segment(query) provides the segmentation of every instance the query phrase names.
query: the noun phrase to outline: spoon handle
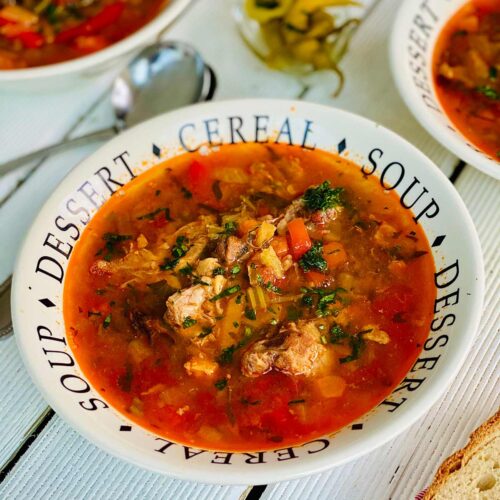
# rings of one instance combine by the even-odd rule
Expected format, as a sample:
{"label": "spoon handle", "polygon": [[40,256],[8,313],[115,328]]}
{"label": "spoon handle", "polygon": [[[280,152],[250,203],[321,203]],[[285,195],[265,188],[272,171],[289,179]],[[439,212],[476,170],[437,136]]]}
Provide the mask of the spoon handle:
{"label": "spoon handle", "polygon": [[81,146],[95,142],[106,140],[114,136],[119,131],[114,127],[109,127],[111,128],[104,129],[87,134],[86,135],[67,140],[60,143],[49,146],[12,160],[2,164],[0,164],[0,176],[4,175],[30,162],[50,154],[59,153],[74,147]]}

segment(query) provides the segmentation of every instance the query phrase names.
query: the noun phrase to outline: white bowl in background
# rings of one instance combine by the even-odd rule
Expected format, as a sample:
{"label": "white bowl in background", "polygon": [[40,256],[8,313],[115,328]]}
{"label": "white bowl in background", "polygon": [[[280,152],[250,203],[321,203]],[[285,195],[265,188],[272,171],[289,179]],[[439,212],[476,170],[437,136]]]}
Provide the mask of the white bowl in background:
{"label": "white bowl in background", "polygon": [[[26,237],[15,267],[12,294],[12,312],[15,336],[25,364],[33,380],[47,401],[66,422],[92,442],[112,454],[142,467],[183,479],[222,484],[261,484],[292,479],[319,472],[354,459],[376,448],[401,433],[420,418],[440,398],[459,370],[472,344],[481,314],[484,284],[481,249],[475,229],[463,202],[450,182],[432,162],[407,141],[376,123],[341,110],[304,102],[254,99],[206,103],[185,108],[155,118],[122,133],[85,160],[64,179],[40,211]],[[206,142],[206,122],[216,126],[223,143],[231,142],[229,124],[236,115],[241,119],[240,133],[250,142],[254,141],[256,116],[265,116],[269,131],[278,130],[288,122],[293,143],[301,145],[305,130],[310,130],[307,144],[329,152],[340,151],[359,166],[360,180],[364,175],[362,167],[387,183],[397,183],[393,189],[399,196],[418,181],[422,194],[413,213],[423,213],[419,221],[430,243],[438,277],[438,304],[433,326],[420,357],[433,360],[417,362],[407,376],[412,382],[404,384],[376,408],[337,433],[291,448],[263,451],[260,460],[258,454],[228,453],[189,449],[180,444],[168,442],[141,427],[113,408],[91,403],[92,398],[104,398],[87,380],[67,342],[63,316],[63,282],[36,270],[42,258],[58,260],[61,272],[67,269],[68,260],[44,241],[60,239],[64,248],[75,243],[69,234],[59,229],[73,223],[82,232],[87,221],[75,207],[80,205],[93,216],[96,210],[82,192],[94,189],[93,197],[109,198],[110,192],[95,173],[105,165],[112,170],[114,179],[127,184],[131,176],[123,161],[138,175],[170,157],[185,153],[179,134],[188,146]],[[165,152],[159,159],[153,152],[159,149]],[[129,432],[121,432],[121,425],[130,426]]]}
{"label": "white bowl in background", "polygon": [[170,0],[151,21],[135,32],[110,46],[91,54],[59,63],[30,68],[9,70],[0,70],[0,90],[12,90],[24,92],[39,92],[47,90],[60,89],[74,85],[83,80],[87,79],[91,80],[108,71],[119,71],[126,63],[129,57],[153,41],[157,35],[175,21],[180,14],[191,4],[193,0]]}
{"label": "white bowl in background", "polygon": [[392,73],[400,94],[410,110],[425,129],[446,148],[466,162],[496,179],[500,179],[500,162],[480,150],[458,131],[441,106],[435,91],[433,72],[433,61],[435,45],[443,28],[453,15],[470,0],[434,0],[430,2],[421,2],[413,0],[403,0],[393,25],[390,41],[390,57]]}

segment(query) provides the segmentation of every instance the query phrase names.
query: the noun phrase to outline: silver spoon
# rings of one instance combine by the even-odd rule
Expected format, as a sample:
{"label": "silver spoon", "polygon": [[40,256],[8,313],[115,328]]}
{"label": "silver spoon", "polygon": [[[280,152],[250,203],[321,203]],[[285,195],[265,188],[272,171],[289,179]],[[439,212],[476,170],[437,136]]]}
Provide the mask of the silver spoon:
{"label": "silver spoon", "polygon": [[[60,152],[68,148],[104,140],[114,136],[126,127],[132,126],[161,113],[192,103],[211,99],[215,93],[216,81],[214,72],[191,46],[180,42],[160,42],[145,48],[114,81],[111,92],[111,101],[115,112],[116,122],[112,127],[45,148],[25,156],[0,165],[0,175],[49,153]],[[12,335],[12,327],[10,311],[10,298],[11,276],[4,283],[0,284],[0,339]]]}
{"label": "silver spoon", "polygon": [[43,156],[61,152],[71,148],[109,139],[127,127],[132,126],[164,112],[192,103],[212,99],[215,90],[216,82],[214,71],[203,60],[195,49],[183,42],[160,42],[143,49],[114,81],[111,92],[111,101],[115,112],[116,120],[112,127],[97,131],[44,148],[0,165],[0,175],[3,175]]}

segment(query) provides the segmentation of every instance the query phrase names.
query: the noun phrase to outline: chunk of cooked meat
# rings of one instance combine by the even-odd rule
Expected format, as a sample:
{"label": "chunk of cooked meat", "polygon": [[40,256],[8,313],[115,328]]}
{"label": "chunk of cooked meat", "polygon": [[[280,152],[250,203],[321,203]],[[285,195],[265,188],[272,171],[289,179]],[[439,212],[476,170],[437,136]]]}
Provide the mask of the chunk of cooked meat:
{"label": "chunk of cooked meat", "polygon": [[215,269],[221,267],[219,262],[217,258],[210,257],[204,259],[199,262],[196,268],[196,274],[199,276],[212,276]]}
{"label": "chunk of cooked meat", "polygon": [[287,225],[290,221],[296,218],[304,209],[304,202],[302,197],[295,200],[288,206],[283,215],[277,226],[277,230],[278,234],[282,235],[286,233]]}
{"label": "chunk of cooked meat", "polygon": [[165,320],[169,322],[173,326],[182,330],[183,324],[186,318],[190,318],[204,325],[214,325],[216,316],[220,314],[220,305],[216,302],[210,302],[210,299],[221,292],[227,279],[222,276],[215,277],[202,277],[201,280],[205,285],[199,284],[186,288],[177,292],[169,297],[166,302],[167,310],[165,314]]}
{"label": "chunk of cooked meat", "polygon": [[250,245],[243,240],[231,234],[227,239],[220,241],[217,247],[217,252],[225,262],[230,265],[238,261],[242,261],[247,259],[250,255]]}
{"label": "chunk of cooked meat", "polygon": [[264,374],[274,369],[290,375],[309,375],[313,373],[321,356],[327,353],[327,349],[320,343],[320,333],[313,322],[301,321],[297,324],[292,322],[285,325],[279,330],[278,337],[255,342],[242,356],[242,373],[249,377],[256,377]]}
{"label": "chunk of cooked meat", "polygon": [[371,325],[367,325],[363,330],[370,330],[363,334],[363,339],[375,342],[384,345],[390,343],[390,337],[388,333],[382,330],[375,326]]}
{"label": "chunk of cooked meat", "polygon": [[208,357],[202,353],[197,355],[190,358],[184,365],[184,367],[189,375],[198,376],[213,376],[219,367],[218,363]]}

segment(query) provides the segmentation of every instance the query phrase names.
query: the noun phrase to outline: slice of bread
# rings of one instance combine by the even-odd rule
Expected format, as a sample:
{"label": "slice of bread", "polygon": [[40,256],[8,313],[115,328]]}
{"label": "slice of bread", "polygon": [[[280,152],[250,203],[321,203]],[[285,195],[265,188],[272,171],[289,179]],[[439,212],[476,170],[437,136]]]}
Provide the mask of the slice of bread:
{"label": "slice of bread", "polygon": [[495,415],[473,432],[467,445],[444,461],[437,472],[433,482],[424,496],[422,500],[500,500],[500,409]]}

